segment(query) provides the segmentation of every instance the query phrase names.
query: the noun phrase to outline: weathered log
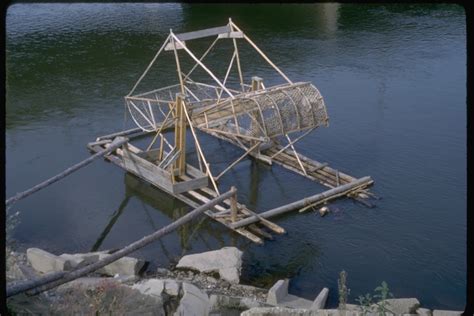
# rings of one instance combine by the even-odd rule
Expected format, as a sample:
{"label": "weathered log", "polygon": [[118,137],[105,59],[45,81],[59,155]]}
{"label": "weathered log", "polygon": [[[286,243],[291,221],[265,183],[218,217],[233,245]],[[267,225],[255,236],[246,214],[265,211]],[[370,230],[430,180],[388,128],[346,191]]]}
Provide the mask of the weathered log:
{"label": "weathered log", "polygon": [[141,128],[137,127],[138,128],[133,128],[128,130],[117,132],[102,136],[98,137],[97,137],[96,141],[102,141],[100,140],[110,139],[119,136],[125,136],[136,133],[141,132],[142,130]]}
{"label": "weathered log", "polygon": [[65,177],[75,171],[85,166],[90,163],[97,158],[105,155],[111,152],[119,147],[128,141],[128,138],[119,137],[121,138],[116,138],[108,148],[98,152],[90,157],[73,166],[69,168],[57,175],[23,192],[18,193],[14,196],[6,200],[6,206],[7,206],[36,192]]}
{"label": "weathered log", "polygon": [[[326,191],[294,202],[259,214],[259,217],[264,218],[268,218],[288,212],[314,203],[320,200],[328,200],[332,197],[336,197],[345,192],[349,192],[355,188],[365,184],[369,185],[373,180],[368,176],[356,180],[352,182]],[[236,222],[229,225],[233,228],[237,228],[245,226],[259,221],[259,218],[256,216],[252,216],[245,219]]]}
{"label": "weathered log", "polygon": [[79,269],[66,273],[64,272],[49,274],[35,280],[19,282],[7,287],[7,297],[22,293],[29,290],[34,289],[30,294],[33,295],[50,289],[78,278],[101,268],[135,251],[168,234],[184,224],[190,221],[205,211],[212,207],[236,194],[236,189],[232,188],[231,190],[211,200],[207,203],[195,209],[172,223],[157,231],[147,236],[94,263]]}

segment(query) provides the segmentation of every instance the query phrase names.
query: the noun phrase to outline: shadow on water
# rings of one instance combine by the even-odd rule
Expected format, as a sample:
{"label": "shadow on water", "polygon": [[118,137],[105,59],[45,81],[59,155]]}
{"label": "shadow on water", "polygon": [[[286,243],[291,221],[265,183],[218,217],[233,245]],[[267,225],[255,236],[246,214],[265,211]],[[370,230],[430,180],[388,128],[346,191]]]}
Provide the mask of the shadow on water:
{"label": "shadow on water", "polygon": [[[109,222],[102,232],[90,251],[97,251],[106,237],[110,232],[113,226],[122,214],[128,203],[131,198],[136,198],[143,204],[143,210],[147,213],[148,221],[154,231],[158,230],[162,227],[153,221],[150,211],[166,215],[172,222],[187,214],[192,209],[184,203],[168,194],[154,187],[148,183],[129,173],[125,173],[124,180],[126,190],[125,196],[118,209],[112,215]],[[227,245],[226,236],[231,233],[226,229],[216,229],[215,224],[204,215],[201,217],[181,226],[177,229],[182,251],[181,256],[185,254],[190,248],[191,239],[197,238],[206,245],[207,250],[213,250],[217,247],[224,247]],[[251,245],[245,241],[242,243],[241,237],[233,236],[234,242],[244,249]],[[161,243],[163,250],[168,253],[163,244]],[[172,258],[167,254],[168,259]]]}

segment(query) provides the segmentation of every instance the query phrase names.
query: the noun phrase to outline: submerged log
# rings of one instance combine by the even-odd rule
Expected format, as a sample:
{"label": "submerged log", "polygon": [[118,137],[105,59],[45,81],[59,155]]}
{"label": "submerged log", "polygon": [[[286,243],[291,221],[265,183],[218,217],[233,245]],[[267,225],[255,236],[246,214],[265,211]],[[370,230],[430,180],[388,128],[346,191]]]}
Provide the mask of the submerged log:
{"label": "submerged log", "polygon": [[294,202],[286,205],[281,206],[276,208],[259,214],[259,216],[252,216],[242,220],[229,224],[233,229],[245,226],[259,221],[259,217],[262,218],[269,218],[275,216],[300,208],[304,207],[310,204],[314,204],[321,200],[329,201],[331,198],[335,198],[348,193],[356,188],[366,185],[369,185],[374,181],[368,176],[356,180],[352,182],[345,184],[315,195]]}

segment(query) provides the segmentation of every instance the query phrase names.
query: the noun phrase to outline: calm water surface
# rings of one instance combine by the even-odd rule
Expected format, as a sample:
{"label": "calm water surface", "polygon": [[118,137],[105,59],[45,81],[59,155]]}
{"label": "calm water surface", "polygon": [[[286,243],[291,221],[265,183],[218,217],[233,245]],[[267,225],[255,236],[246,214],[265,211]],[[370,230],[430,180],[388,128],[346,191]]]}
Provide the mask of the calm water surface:
{"label": "calm water surface", "polygon": [[[315,213],[291,214],[275,220],[289,232],[261,246],[253,245],[213,221],[199,219],[135,254],[152,262],[152,267],[169,265],[183,254],[236,245],[245,251],[244,282],[268,287],[279,278],[291,277],[290,292],[312,300],[324,286],[330,289],[329,306],[337,306],[337,277],[341,270],[347,270],[351,303],[360,295],[370,292],[385,279],[395,297],[418,297],[426,307],[463,310],[465,301],[466,213],[466,46],[465,14],[462,8],[449,5],[257,5],[101,4],[18,4],[8,8],[6,29],[7,94],[6,111],[6,196],[26,189],[89,156],[85,144],[100,135],[134,126],[124,114],[123,97],[131,88],[164,40],[170,28],[178,32],[223,25],[230,16],[293,81],[311,81],[319,88],[326,101],[331,127],[317,130],[296,146],[302,153],[357,177],[371,175],[376,181],[373,191],[382,197],[373,210],[345,200],[335,202],[338,212],[322,218]],[[121,247],[171,222],[189,210],[186,206],[109,163],[99,160],[56,184],[14,205],[12,211],[20,211],[20,223],[12,234],[21,247],[40,247],[54,253],[74,252]],[[241,202],[260,212],[323,191],[323,187],[277,166],[269,167],[247,159],[222,178],[223,190],[237,184]],[[201,133],[200,138],[212,166],[219,172],[242,151]],[[245,47],[240,58],[250,61],[243,67],[247,83],[254,74],[263,77],[268,86],[276,82],[275,75]],[[165,62],[152,71],[148,86],[155,87],[176,76],[173,64]],[[217,52],[210,60],[215,70],[222,75],[228,59],[219,60]],[[192,48],[201,53],[206,46],[193,44]],[[142,139],[139,143],[145,146],[150,139]]]}

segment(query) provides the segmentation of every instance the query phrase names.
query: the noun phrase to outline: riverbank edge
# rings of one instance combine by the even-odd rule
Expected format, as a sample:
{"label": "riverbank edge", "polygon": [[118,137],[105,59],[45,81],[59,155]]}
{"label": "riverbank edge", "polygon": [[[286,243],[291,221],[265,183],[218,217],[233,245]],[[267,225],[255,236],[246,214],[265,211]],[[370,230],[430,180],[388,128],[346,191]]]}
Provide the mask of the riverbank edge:
{"label": "riverbank edge", "polygon": [[[276,283],[270,290],[247,285],[231,283],[218,277],[215,273],[201,273],[191,269],[169,269],[159,268],[155,271],[150,271],[135,275],[125,275],[105,276],[99,273],[94,273],[86,277],[82,277],[53,289],[41,293],[35,296],[20,294],[7,299],[8,310],[12,315],[24,313],[60,314],[74,310],[80,313],[103,311],[114,312],[139,311],[156,315],[185,315],[197,308],[202,315],[242,315],[246,316],[271,315],[346,315],[358,316],[365,315],[378,315],[375,305],[365,310],[358,305],[346,304],[346,309],[324,309],[325,301],[320,308],[314,309],[303,306],[287,306],[283,303],[273,302],[269,303],[269,293],[275,290]],[[9,283],[35,278],[41,275],[33,269],[29,263],[25,252],[16,251],[6,246],[6,278]],[[387,315],[417,315],[450,316],[461,315],[462,311],[431,310],[416,303],[409,306],[406,300],[414,300],[419,303],[418,299],[392,299],[400,313],[387,313]],[[202,298],[193,301],[189,295]],[[112,303],[107,301],[108,296],[113,298]]]}

